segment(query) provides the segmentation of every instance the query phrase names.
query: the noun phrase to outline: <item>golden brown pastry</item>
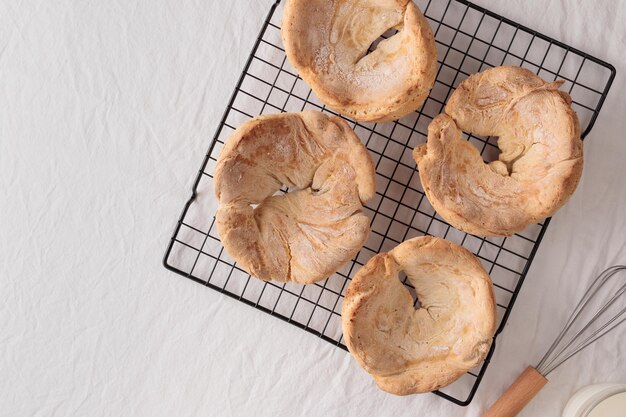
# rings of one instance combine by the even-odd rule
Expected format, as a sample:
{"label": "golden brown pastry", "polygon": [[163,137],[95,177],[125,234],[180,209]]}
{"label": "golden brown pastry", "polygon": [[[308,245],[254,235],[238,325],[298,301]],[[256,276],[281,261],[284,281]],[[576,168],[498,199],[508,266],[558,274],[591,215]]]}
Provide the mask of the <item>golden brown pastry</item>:
{"label": "golden brown pastry", "polygon": [[[240,266],[252,275],[264,280],[291,281],[298,283],[311,283],[327,278],[355,255],[368,238],[370,220],[362,211],[362,204],[375,194],[375,173],[373,164],[366,149],[352,130],[343,120],[312,111],[258,117],[245,123],[232,134],[219,155],[215,173],[215,190],[219,205],[216,216],[217,228],[224,247]],[[284,186],[298,190],[283,195],[274,195]]]}
{"label": "golden brown pastry", "polygon": [[[402,395],[432,391],[449,384],[483,361],[490,348],[496,325],[495,302],[490,278],[475,256],[461,246],[436,237],[419,237],[404,242],[388,253],[382,253],[374,257],[356,274],[347,290],[342,310],[343,333],[348,349],[357,361],[374,379],[380,388],[393,394]],[[399,279],[399,271],[404,271],[415,290],[421,306],[416,309],[409,291]]]}
{"label": "golden brown pastry", "polygon": [[[562,81],[547,83],[528,70],[516,67],[497,67],[471,76],[461,83],[444,108],[447,115],[439,115],[430,123],[427,144],[416,147],[414,154],[423,187],[430,202],[440,216],[453,226],[465,232],[481,236],[508,236],[554,214],[568,199],[575,190],[581,176],[583,167],[583,151],[578,117],[571,107],[571,97],[558,89]],[[498,136],[499,160],[485,164],[478,149],[462,138],[462,130],[484,136]]]}
{"label": "golden brown pastry", "polygon": [[[388,121],[398,119],[414,111],[422,105],[434,83],[436,74],[437,54],[434,37],[427,21],[414,3],[410,0],[288,0],[285,6],[282,25],[282,35],[288,59],[322,102],[335,111],[359,121]],[[375,50],[368,54],[369,47],[390,28],[400,30],[397,34],[379,43]]]}

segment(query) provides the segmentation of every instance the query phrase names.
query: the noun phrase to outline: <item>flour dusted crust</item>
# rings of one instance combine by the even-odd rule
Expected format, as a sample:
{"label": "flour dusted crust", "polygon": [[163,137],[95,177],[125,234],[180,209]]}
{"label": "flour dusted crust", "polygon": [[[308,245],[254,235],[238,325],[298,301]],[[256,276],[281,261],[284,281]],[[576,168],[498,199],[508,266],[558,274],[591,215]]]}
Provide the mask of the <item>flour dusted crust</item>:
{"label": "flour dusted crust", "polygon": [[[341,118],[327,116],[318,112],[302,112],[257,117],[245,123],[232,134],[219,155],[215,172],[215,192],[219,202],[216,218],[218,232],[225,248],[241,267],[252,275],[264,280],[289,281],[306,284],[325,279],[356,255],[366,240],[370,230],[370,220],[362,211],[362,205],[375,194],[375,173],[372,161],[366,149],[348,125]],[[283,195],[275,195],[284,185],[296,190]]]}
{"label": "flour dusted crust", "polygon": [[[508,236],[554,214],[568,199],[577,187],[583,168],[583,150],[578,119],[571,107],[571,97],[566,93],[558,90],[561,81],[547,83],[527,69],[514,67],[497,67],[471,76],[461,83],[446,105],[445,114],[437,116],[428,127],[428,143],[414,149],[414,157],[418,165],[420,178],[427,197],[439,215],[456,228],[479,236]],[[499,160],[485,164],[478,150],[462,138],[462,130],[484,136],[498,136]]]}
{"label": "flour dusted crust", "polygon": [[[413,2],[409,0],[288,0],[285,6],[282,25],[282,36],[289,61],[324,104],[344,115],[360,121],[389,121],[398,119],[416,110],[426,99],[436,77],[437,52],[434,38],[428,22]],[[392,27],[399,30],[397,34],[381,42],[372,53],[366,54],[372,43]]]}
{"label": "flour dusted crust", "polygon": [[[442,239],[431,237],[421,237],[405,241],[388,253],[382,253],[374,257],[358,271],[347,290],[342,309],[343,335],[349,350],[357,361],[374,379],[381,389],[394,394],[403,395],[432,391],[449,384],[483,361],[490,348],[496,325],[496,312],[491,280],[475,256],[460,246]],[[421,306],[415,310],[411,295],[399,278],[399,271],[404,271],[415,290]]]}

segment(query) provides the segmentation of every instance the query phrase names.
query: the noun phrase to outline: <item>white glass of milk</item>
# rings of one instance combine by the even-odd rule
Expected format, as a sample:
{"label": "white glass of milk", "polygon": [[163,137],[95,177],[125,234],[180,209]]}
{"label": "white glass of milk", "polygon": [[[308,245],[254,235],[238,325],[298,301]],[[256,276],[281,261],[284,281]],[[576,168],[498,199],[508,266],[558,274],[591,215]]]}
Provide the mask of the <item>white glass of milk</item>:
{"label": "white glass of milk", "polygon": [[599,384],[585,387],[578,391],[568,402],[563,412],[562,417],[626,417],[626,384]]}

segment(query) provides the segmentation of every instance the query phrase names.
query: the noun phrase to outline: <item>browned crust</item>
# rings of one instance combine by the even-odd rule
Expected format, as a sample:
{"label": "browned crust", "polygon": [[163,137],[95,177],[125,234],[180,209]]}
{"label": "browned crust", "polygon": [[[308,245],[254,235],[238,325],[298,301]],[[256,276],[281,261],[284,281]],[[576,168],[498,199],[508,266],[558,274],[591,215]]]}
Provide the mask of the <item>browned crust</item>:
{"label": "browned crust", "polygon": [[[342,309],[342,324],[344,339],[349,350],[360,365],[371,374],[381,389],[397,395],[405,395],[436,390],[451,383],[482,361],[488,352],[496,327],[495,301],[490,278],[476,257],[464,248],[442,239],[431,237],[419,237],[402,243],[390,252],[376,255],[358,271],[347,289]],[[470,325],[452,327],[454,332],[463,330],[463,334],[453,334],[449,337],[424,339],[422,343],[431,342],[430,348],[423,348],[413,339],[423,337],[423,329],[432,324],[416,318],[412,305],[413,300],[398,278],[398,274],[403,268],[409,277],[429,273],[434,277],[447,276],[445,284],[455,286],[466,299],[449,299],[449,305],[458,305],[458,309],[449,315],[439,316],[442,322],[433,324],[444,329],[449,323],[468,314],[474,315]],[[422,278],[416,287],[419,296],[428,301],[427,290],[435,291],[437,287]],[[440,345],[446,340],[453,342],[447,355],[439,355]],[[389,334],[379,326],[389,320],[393,329]],[[403,317],[409,320],[417,320],[404,327]],[[470,293],[462,289],[468,286],[474,289]],[[410,351],[411,346],[417,347],[414,351]]]}
{"label": "browned crust", "polygon": [[[325,279],[355,256],[367,239],[370,220],[362,211],[362,205],[375,195],[375,169],[368,152],[357,136],[342,119],[313,111],[256,117],[245,123],[230,136],[219,155],[214,177],[215,191],[219,204],[216,216],[216,227],[226,251],[250,274],[264,280],[288,281],[311,283]],[[284,196],[274,195],[284,184],[295,190]]]}
{"label": "browned crust", "polygon": [[[324,30],[318,28],[329,17],[328,12],[332,15],[339,5],[348,0],[338,0],[334,3],[323,0],[288,0],[285,5],[281,32],[287,56],[290,62],[324,104],[336,111],[353,119],[366,122],[383,122],[396,120],[414,111],[421,106],[426,99],[435,81],[437,64],[437,50],[433,34],[428,22],[416,5],[411,1],[377,0],[368,3],[377,3],[382,7],[398,7],[404,9],[403,36],[405,55],[409,57],[410,72],[403,81],[403,88],[399,91],[389,91],[383,96],[369,94],[366,86],[356,85],[347,90],[334,88],[328,81],[329,75],[317,70],[309,37],[312,31],[322,34]],[[353,92],[358,92],[367,99],[355,99]],[[335,9],[330,10],[330,4],[335,4]],[[399,76],[395,73],[392,77]]]}
{"label": "browned crust", "polygon": [[[429,126],[428,143],[415,148],[414,155],[426,196],[437,213],[453,226],[465,232],[481,236],[509,236],[552,215],[566,203],[575,190],[583,172],[583,153],[579,121],[571,106],[571,98],[566,93],[557,90],[561,82],[547,83],[528,70],[515,67],[498,67],[471,76],[460,84],[446,105],[446,113],[436,117]],[[478,135],[499,137],[500,159],[486,166],[477,149],[461,137],[461,129]]]}

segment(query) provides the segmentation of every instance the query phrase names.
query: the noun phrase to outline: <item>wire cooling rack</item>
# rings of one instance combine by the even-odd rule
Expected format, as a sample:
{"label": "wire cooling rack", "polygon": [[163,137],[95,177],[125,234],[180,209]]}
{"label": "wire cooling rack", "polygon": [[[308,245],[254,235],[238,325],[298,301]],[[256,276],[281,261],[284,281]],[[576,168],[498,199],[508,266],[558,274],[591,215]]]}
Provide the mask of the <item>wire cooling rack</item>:
{"label": "wire cooling rack", "polygon": [[[437,215],[425,197],[412,156],[414,146],[426,141],[428,123],[442,111],[446,101],[457,85],[469,75],[493,66],[510,65],[527,67],[546,80],[565,80],[563,89],[571,94],[586,137],[593,127],[615,76],[615,69],[607,63],[466,1],[458,0],[436,1],[422,0],[416,2],[430,22],[437,41],[439,66],[436,83],[428,99],[420,110],[394,123],[359,123],[346,119],[369,150],[377,168],[377,194],[366,206],[365,211],[372,220],[372,231],[366,244],[353,261],[325,281],[307,286],[260,281],[251,277],[234,262],[222,248],[214,224],[216,205],[213,189],[213,174],[218,154],[229,135],[246,120],[258,115],[312,109],[334,114],[319,101],[287,61],[280,37],[281,4],[279,0],[273,5],[247,62],[196,179],[191,197],[185,205],[164,258],[166,268],[314,334],[326,341],[344,349],[340,317],[343,295],[350,279],[374,254],[389,250],[406,239],[427,234],[442,237],[464,246],[478,256],[494,282],[499,320],[498,334],[502,331],[522,284],[549,223],[549,219],[509,238],[481,238],[463,233],[451,227]],[[461,406],[470,403],[486,370],[495,347],[495,341],[485,361],[453,384],[435,393]],[[466,135],[467,139],[480,149],[486,161],[496,160],[499,153],[495,139]]]}

